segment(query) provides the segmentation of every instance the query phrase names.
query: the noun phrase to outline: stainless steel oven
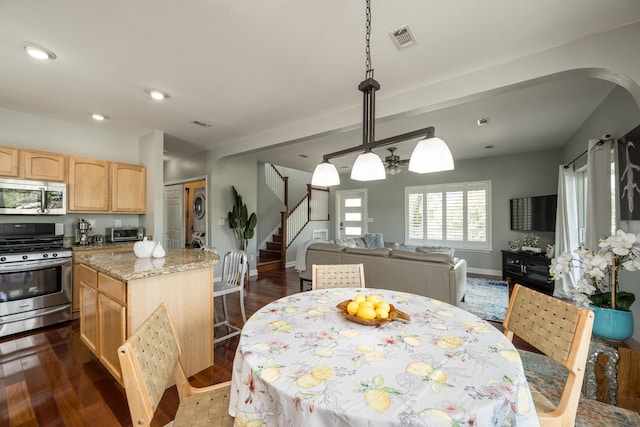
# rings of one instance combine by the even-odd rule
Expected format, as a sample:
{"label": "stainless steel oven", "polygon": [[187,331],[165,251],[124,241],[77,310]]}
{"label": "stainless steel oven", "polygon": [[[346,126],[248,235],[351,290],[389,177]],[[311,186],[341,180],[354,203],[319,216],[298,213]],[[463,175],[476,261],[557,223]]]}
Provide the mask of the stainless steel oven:
{"label": "stainless steel oven", "polygon": [[72,251],[62,246],[63,224],[39,224],[22,223],[18,224],[0,224],[0,337],[61,322],[71,320],[72,284]]}

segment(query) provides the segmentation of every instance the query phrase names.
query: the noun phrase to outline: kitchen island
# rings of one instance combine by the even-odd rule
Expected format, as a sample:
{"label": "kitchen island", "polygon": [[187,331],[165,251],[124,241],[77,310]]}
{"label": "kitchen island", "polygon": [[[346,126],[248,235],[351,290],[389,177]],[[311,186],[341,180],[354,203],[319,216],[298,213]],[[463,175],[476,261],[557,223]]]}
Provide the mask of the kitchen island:
{"label": "kitchen island", "polygon": [[165,258],[137,258],[133,252],[116,252],[81,255],[77,257],[78,264],[77,276],[80,311],[80,334],[83,341],[122,385],[122,379],[117,349],[153,311],[162,301],[167,304],[182,350],[182,363],[188,377],[213,364],[213,269],[219,262],[219,256],[213,252],[191,249],[167,249]]}

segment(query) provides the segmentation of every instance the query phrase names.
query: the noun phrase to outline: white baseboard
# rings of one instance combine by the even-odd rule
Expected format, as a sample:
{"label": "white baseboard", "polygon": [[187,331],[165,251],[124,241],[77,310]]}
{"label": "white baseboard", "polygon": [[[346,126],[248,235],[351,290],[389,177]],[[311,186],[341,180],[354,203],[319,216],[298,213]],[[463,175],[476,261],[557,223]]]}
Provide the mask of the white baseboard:
{"label": "white baseboard", "polygon": [[469,273],[486,275],[493,276],[498,276],[502,277],[502,270],[492,270],[488,269],[472,268],[467,268],[467,272]]}

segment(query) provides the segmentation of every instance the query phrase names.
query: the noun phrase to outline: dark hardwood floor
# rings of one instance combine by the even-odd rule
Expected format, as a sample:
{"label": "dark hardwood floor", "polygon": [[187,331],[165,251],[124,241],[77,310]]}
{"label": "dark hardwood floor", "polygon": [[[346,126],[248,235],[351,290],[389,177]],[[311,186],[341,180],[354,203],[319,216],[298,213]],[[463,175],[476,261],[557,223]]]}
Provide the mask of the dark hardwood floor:
{"label": "dark hardwood floor", "polygon": [[[79,322],[75,320],[68,323],[0,339],[0,426],[132,426],[124,390],[101,365],[79,338]],[[248,290],[245,294],[245,306],[248,316],[275,299],[300,291],[298,273],[290,267],[286,272],[275,271],[262,274],[260,278],[251,277]],[[237,336],[215,346],[214,353],[215,364],[192,377],[191,381],[194,386],[204,386],[230,380],[233,360],[239,337]],[[153,421],[152,426],[162,426],[172,420],[178,405],[178,396],[174,386],[165,392]],[[228,298],[228,304],[233,318],[240,319],[238,299],[235,295]],[[530,348],[520,342],[515,342],[517,348]],[[499,330],[502,324],[493,323]],[[222,310],[218,303],[214,310]]]}

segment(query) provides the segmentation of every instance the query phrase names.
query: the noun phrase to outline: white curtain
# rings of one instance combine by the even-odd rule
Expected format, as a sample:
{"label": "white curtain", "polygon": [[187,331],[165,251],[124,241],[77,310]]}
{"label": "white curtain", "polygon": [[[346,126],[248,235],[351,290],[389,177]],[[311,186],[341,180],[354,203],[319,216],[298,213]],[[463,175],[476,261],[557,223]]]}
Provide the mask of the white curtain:
{"label": "white curtain", "polygon": [[[576,177],[573,165],[566,167],[560,164],[559,169],[558,185],[557,216],[556,224],[554,256],[558,256],[564,252],[573,252],[578,246],[578,219]],[[571,269],[568,273],[563,275],[562,278],[556,281],[554,289],[554,296],[564,298],[568,298],[570,289],[574,288],[580,273],[577,269]]]}
{"label": "white curtain", "polygon": [[590,140],[588,151],[587,194],[586,227],[586,248],[591,251],[597,251],[599,240],[611,235],[611,140],[607,141],[600,145],[597,144],[599,140]]}

